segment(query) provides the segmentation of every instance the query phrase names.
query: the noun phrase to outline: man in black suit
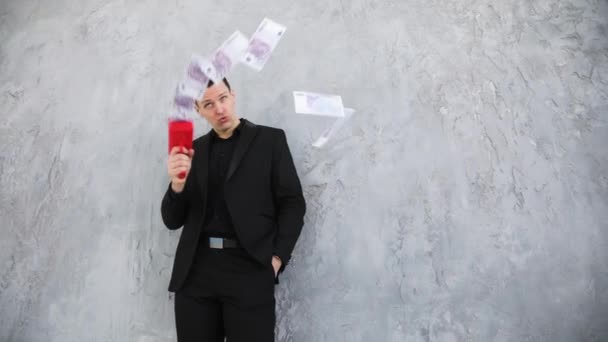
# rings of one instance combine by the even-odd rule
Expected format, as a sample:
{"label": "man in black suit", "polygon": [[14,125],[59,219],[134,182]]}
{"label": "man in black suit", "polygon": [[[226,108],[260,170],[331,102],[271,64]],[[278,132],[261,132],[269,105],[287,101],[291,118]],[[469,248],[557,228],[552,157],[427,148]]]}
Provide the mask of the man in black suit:
{"label": "man in black suit", "polygon": [[[283,130],[257,125],[235,115],[235,94],[225,78],[222,83],[214,84],[210,82],[203,98],[195,102],[198,113],[210,123],[213,130],[193,141],[193,149],[173,148],[168,159],[168,172],[171,182],[162,200],[161,211],[164,224],[171,230],[183,227],[176,252],[169,290],[175,293],[175,314],[178,342],[224,341],[225,336],[229,342],[274,342],[275,314],[274,286],[288,262],[302,228],[305,205],[300,183]],[[187,175],[184,179],[177,177],[182,171]]]}

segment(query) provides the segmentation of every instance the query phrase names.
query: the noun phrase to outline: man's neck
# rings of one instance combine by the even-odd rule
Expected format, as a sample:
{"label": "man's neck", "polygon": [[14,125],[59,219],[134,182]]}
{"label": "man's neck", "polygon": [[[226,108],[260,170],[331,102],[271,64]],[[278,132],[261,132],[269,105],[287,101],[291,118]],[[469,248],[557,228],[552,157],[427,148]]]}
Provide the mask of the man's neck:
{"label": "man's neck", "polygon": [[237,119],[234,125],[225,131],[218,131],[214,129],[216,134],[221,138],[223,139],[227,139],[231,137],[233,135],[234,131],[239,125],[241,123],[240,119]]}

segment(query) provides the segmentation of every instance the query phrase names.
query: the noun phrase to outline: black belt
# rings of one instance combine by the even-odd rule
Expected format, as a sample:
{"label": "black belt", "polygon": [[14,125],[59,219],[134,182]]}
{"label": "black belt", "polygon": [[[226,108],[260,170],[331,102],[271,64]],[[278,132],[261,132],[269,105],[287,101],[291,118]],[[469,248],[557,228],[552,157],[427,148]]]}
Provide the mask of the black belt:
{"label": "black belt", "polygon": [[242,247],[238,241],[233,239],[226,238],[210,237],[203,237],[204,241],[204,244],[208,247],[214,249],[237,248],[242,248]]}

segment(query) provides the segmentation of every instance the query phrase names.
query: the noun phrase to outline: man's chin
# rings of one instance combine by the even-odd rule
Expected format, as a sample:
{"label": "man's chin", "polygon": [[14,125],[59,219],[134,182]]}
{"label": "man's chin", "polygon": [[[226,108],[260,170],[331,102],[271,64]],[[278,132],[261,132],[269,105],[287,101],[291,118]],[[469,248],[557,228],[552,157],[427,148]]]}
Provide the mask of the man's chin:
{"label": "man's chin", "polygon": [[227,122],[218,122],[214,127],[217,131],[224,132],[229,130],[231,126],[231,122],[229,121],[225,121]]}

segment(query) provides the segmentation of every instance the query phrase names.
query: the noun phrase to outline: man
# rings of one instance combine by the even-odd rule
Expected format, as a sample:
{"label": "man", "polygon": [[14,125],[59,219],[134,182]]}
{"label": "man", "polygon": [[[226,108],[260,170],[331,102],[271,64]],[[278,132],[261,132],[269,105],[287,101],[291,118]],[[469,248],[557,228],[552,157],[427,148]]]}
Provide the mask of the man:
{"label": "man", "polygon": [[[171,182],[162,200],[161,212],[164,223],[171,230],[183,227],[176,253],[169,290],[175,293],[175,314],[178,342],[224,341],[225,336],[228,342],[274,342],[275,314],[274,286],[288,262],[303,225],[305,205],[300,183],[284,133],[281,129],[256,125],[244,119],[239,119],[235,113],[235,94],[226,78],[220,84],[210,82],[202,99],[195,101],[197,112],[211,124],[213,130],[194,141],[192,150],[177,147],[172,150],[168,159],[168,172]],[[184,179],[177,176],[182,172],[187,173]]]}

